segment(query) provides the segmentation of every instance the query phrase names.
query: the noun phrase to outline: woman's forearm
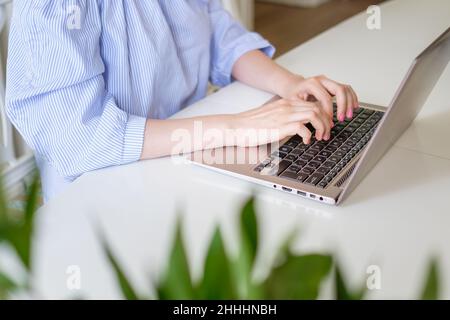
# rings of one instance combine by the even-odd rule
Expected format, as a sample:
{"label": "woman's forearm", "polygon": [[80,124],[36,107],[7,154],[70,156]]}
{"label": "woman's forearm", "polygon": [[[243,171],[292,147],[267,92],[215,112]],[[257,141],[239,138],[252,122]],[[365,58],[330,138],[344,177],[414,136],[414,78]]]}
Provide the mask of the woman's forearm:
{"label": "woman's forearm", "polygon": [[215,148],[233,144],[231,133],[232,120],[233,116],[229,115],[216,115],[212,116],[207,116],[183,119],[163,120],[155,120],[151,119],[147,120],[141,157],[141,160],[192,152],[200,150]]}
{"label": "woman's forearm", "polygon": [[233,68],[232,74],[235,79],[250,86],[281,96],[285,96],[285,90],[290,87],[290,83],[303,79],[301,76],[294,74],[277,64],[258,49],[247,53],[238,59]]}

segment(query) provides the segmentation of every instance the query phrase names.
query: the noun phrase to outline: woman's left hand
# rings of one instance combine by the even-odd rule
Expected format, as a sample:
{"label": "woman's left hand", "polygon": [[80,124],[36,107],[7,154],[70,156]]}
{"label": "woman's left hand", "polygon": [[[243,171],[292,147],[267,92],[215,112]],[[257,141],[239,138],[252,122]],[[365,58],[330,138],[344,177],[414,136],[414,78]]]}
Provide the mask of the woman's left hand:
{"label": "woman's left hand", "polygon": [[347,116],[349,119],[353,117],[353,110],[359,108],[359,103],[357,95],[351,86],[339,83],[328,78],[323,75],[309,78],[304,78],[294,74],[292,77],[283,88],[280,93],[283,98],[288,99],[317,100],[332,119],[333,115],[333,97],[336,97],[337,109],[337,120],[343,122]]}

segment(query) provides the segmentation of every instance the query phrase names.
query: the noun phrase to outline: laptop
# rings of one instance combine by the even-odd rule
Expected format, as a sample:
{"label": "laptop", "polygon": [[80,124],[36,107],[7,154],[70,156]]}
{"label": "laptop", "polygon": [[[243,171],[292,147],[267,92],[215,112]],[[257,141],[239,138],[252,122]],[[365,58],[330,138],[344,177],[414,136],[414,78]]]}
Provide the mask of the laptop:
{"label": "laptop", "polygon": [[[380,159],[410,125],[420,111],[445,69],[450,59],[450,27],[415,59],[388,108],[366,103],[362,103],[353,118],[342,123],[338,123],[336,117],[336,105],[334,120],[336,124],[331,133],[330,141],[317,141],[313,139],[307,146],[298,135],[286,138],[278,143],[251,148],[225,147],[211,151],[207,150],[196,152],[191,155],[191,161],[199,165],[241,178],[278,190],[331,205],[338,205],[354,190]],[[235,161],[237,158],[245,161]]]}

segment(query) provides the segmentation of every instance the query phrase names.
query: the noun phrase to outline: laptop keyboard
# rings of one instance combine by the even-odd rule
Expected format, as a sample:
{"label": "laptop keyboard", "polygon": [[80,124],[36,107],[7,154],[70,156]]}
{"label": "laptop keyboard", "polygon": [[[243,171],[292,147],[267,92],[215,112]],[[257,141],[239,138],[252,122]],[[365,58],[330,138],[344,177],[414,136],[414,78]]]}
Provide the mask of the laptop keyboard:
{"label": "laptop keyboard", "polygon": [[[313,138],[308,146],[304,144],[301,137],[296,135],[291,138],[268,158],[256,166],[254,170],[263,175],[279,176],[285,178],[294,180],[321,188],[326,188],[348,163],[362,151],[373,135],[379,123],[383,116],[383,112],[360,108],[354,111],[354,115],[353,119],[348,119],[341,123],[337,121],[336,114],[336,104],[334,107],[334,121],[336,124],[331,131],[331,137],[329,141],[318,141]],[[307,125],[311,130],[312,126]]]}

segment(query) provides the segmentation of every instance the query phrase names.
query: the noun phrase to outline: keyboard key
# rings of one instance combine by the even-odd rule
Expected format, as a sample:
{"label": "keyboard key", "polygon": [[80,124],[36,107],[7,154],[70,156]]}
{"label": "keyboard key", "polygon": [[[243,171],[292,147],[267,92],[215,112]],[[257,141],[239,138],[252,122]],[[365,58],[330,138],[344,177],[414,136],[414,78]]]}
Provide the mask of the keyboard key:
{"label": "keyboard key", "polygon": [[308,162],[304,160],[297,160],[294,164],[300,167],[302,167],[306,166]]}
{"label": "keyboard key", "polygon": [[342,158],[334,155],[328,158],[330,159],[327,159],[333,162],[337,162],[336,163],[340,161],[341,159]]}
{"label": "keyboard key", "polygon": [[332,155],[332,152],[327,151],[323,150],[324,151],[319,152],[319,155],[323,157],[327,158]]}
{"label": "keyboard key", "polygon": [[292,141],[300,143],[302,140],[302,139],[299,135],[295,135],[291,137],[288,142],[291,142]]}
{"label": "keyboard key", "polygon": [[296,146],[300,143],[296,141],[288,141],[285,145],[292,148],[298,147]]}
{"label": "keyboard key", "polygon": [[370,116],[370,115],[364,113],[360,115],[359,118],[363,119],[364,120],[368,119]]}
{"label": "keyboard key", "polygon": [[285,156],[285,160],[292,161],[292,162],[296,160],[297,158],[297,156],[290,154],[286,157]]}
{"label": "keyboard key", "polygon": [[324,175],[319,173],[315,173],[309,177],[306,181],[307,184],[316,185],[324,178]]}
{"label": "keyboard key", "polygon": [[275,168],[277,169],[276,175],[280,175],[282,173],[293,163],[291,162],[286,160],[282,160]]}
{"label": "keyboard key", "polygon": [[327,143],[323,143],[323,141],[318,141],[320,142],[316,142],[311,148],[312,149],[320,151],[325,148],[325,147]]}
{"label": "keyboard key", "polygon": [[302,172],[308,175],[312,174],[315,170],[315,169],[308,167],[304,167],[301,172]]}
{"label": "keyboard key", "polygon": [[253,170],[259,173],[260,172],[265,168],[265,165],[263,164],[261,164],[259,165]]}
{"label": "keyboard key", "polygon": [[297,173],[287,170],[283,173],[282,173],[280,177],[283,177],[297,180]]}
{"label": "keyboard key", "polygon": [[313,156],[305,154],[304,154],[301,156],[300,157],[301,160],[310,161],[313,157]]}
{"label": "keyboard key", "polygon": [[303,153],[303,151],[299,149],[293,149],[295,150],[291,151],[290,155],[293,155],[298,157],[299,156]]}
{"label": "keyboard key", "polygon": [[334,155],[335,156],[339,157],[341,158],[345,156],[345,153],[339,150],[335,152]]}
{"label": "keyboard key", "polygon": [[338,148],[330,145],[329,145],[323,150],[327,151],[332,152],[332,153],[336,151],[337,149]]}
{"label": "keyboard key", "polygon": [[334,140],[330,143],[330,147],[331,146],[338,148],[342,143],[338,141]]}
{"label": "keyboard key", "polygon": [[292,150],[292,148],[285,145],[281,147],[280,146],[279,151],[286,153],[290,153]]}
{"label": "keyboard key", "polygon": [[278,158],[283,158],[287,156],[287,153],[282,152],[278,151],[276,151],[271,155],[273,156],[280,157]]}
{"label": "keyboard key", "polygon": [[356,131],[356,128],[354,127],[348,126],[345,130],[345,132],[352,133]]}
{"label": "keyboard key", "polygon": [[324,182],[329,183],[333,180],[334,177],[330,176],[332,175],[328,175],[326,176],[325,176],[323,180]]}
{"label": "keyboard key", "polygon": [[346,141],[351,135],[351,133],[345,131],[343,132],[338,136],[341,137],[345,138]]}
{"label": "keyboard key", "polygon": [[328,161],[326,161],[322,166],[329,168],[333,168],[336,164],[336,162]]}
{"label": "keyboard key", "polygon": [[325,175],[326,174],[330,171],[330,168],[324,167],[320,167],[316,172],[320,173]]}
{"label": "keyboard key", "polygon": [[309,176],[310,175],[302,172],[299,172],[297,175],[296,181],[297,180],[301,182],[304,182]]}
{"label": "keyboard key", "polygon": [[317,150],[312,149],[308,149],[305,153],[306,155],[315,156],[317,155],[319,151]]}
{"label": "keyboard key", "polygon": [[344,153],[346,154],[350,149],[350,147],[344,145],[340,147],[339,150]]}
{"label": "keyboard key", "polygon": [[366,115],[370,115],[374,114],[375,111],[374,110],[364,109],[364,114]]}
{"label": "keyboard key", "polygon": [[320,188],[324,188],[323,189],[327,187],[328,183],[326,181],[322,180],[323,181],[319,182],[320,183],[316,185]]}
{"label": "keyboard key", "polygon": [[322,156],[316,156],[313,160],[317,162],[322,163],[325,161],[326,161],[327,158]]}
{"label": "keyboard key", "polygon": [[316,161],[310,161],[308,164],[309,167],[316,169],[321,166],[321,163]]}
{"label": "keyboard key", "polygon": [[356,142],[350,140],[346,142],[345,143],[344,145],[349,147],[351,148],[356,145]]}
{"label": "keyboard key", "polygon": [[328,175],[330,178],[331,176],[331,180],[333,178],[339,173],[338,170],[334,169],[330,171]]}
{"label": "keyboard key", "polygon": [[296,172],[300,171],[301,167],[297,166],[294,164],[295,165],[291,165],[286,171],[288,171],[298,173]]}

